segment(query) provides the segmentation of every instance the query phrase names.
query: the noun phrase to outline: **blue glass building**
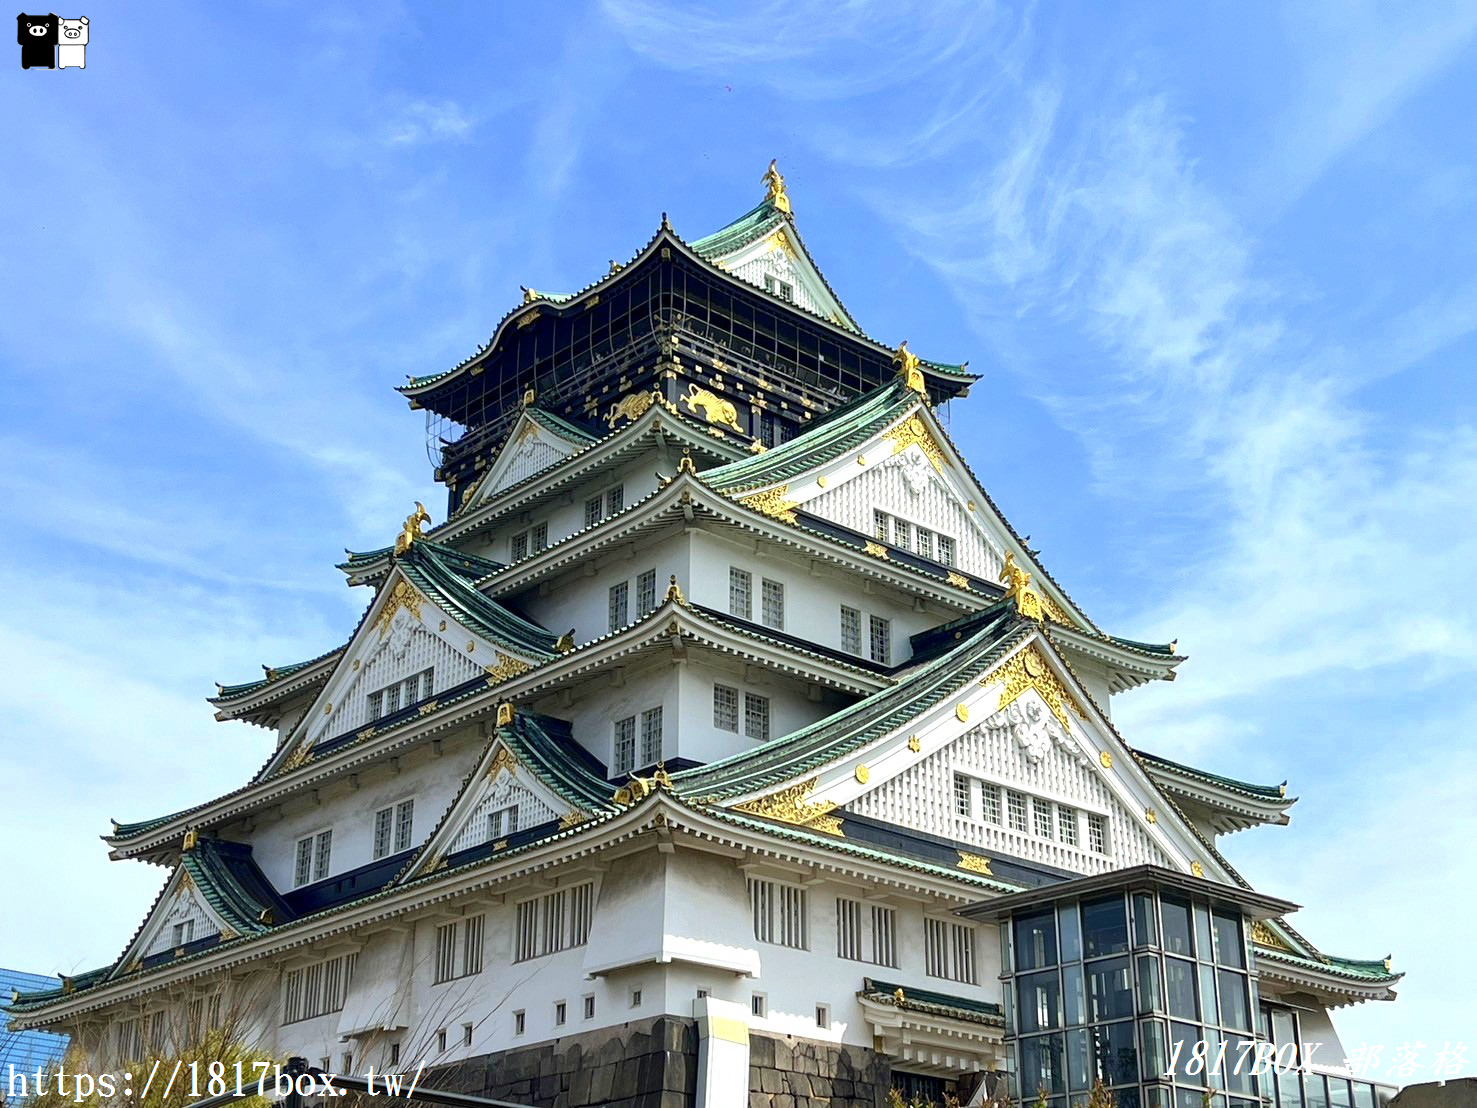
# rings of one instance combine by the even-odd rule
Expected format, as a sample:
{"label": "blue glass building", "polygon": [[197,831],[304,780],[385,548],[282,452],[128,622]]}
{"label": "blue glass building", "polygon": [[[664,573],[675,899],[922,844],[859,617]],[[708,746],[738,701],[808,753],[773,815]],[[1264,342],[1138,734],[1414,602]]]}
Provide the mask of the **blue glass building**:
{"label": "blue glass building", "polygon": [[14,1032],[9,1030],[7,1012],[14,990],[23,992],[54,989],[60,985],[59,979],[44,975],[0,968],[0,1104],[15,1104],[21,1097],[12,1095],[11,1074],[29,1074],[28,1088],[34,1089],[33,1078],[39,1067],[50,1070],[60,1061],[68,1045],[68,1036],[37,1030]]}

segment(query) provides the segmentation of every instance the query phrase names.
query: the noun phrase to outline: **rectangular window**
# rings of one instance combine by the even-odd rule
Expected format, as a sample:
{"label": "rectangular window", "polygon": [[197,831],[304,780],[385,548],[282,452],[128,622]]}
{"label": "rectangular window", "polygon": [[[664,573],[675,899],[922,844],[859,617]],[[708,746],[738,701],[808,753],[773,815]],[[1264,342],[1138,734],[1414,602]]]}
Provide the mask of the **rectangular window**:
{"label": "rectangular window", "polygon": [[637,579],[637,596],[638,612],[640,616],[645,616],[656,609],[656,569],[650,569],[641,573]]}
{"label": "rectangular window", "polygon": [[840,612],[841,648],[844,652],[854,655],[861,656],[861,612],[857,609],[842,604]]}
{"label": "rectangular window", "polygon": [[1078,842],[1078,828],[1076,814],[1076,810],[1064,805],[1058,805],[1058,823],[1061,841],[1068,845],[1076,846]]}
{"label": "rectangular window", "polygon": [[513,833],[518,829],[518,806],[515,804],[498,809],[489,813],[487,817],[486,841],[491,842],[504,837]]}
{"label": "rectangular window", "polygon": [[302,886],[327,877],[331,855],[331,829],[297,841],[295,851],[294,886]]}
{"label": "rectangular window", "polygon": [[1035,825],[1035,832],[1038,836],[1049,839],[1054,838],[1054,823],[1052,807],[1051,803],[1040,798],[1033,798],[1032,803]]}
{"label": "rectangular window", "polygon": [[767,1018],[767,998],[764,994],[754,993],[751,997],[751,1013],[754,1017],[761,1018]]}
{"label": "rectangular window", "polygon": [[434,985],[480,973],[483,967],[483,942],[486,918],[481,914],[439,926],[436,931],[436,944]]}
{"label": "rectangular window", "polygon": [[328,830],[319,833],[316,837],[314,852],[314,881],[323,880],[328,876],[330,867],[332,836],[332,831]]}
{"label": "rectangular window", "polygon": [[816,1005],[816,1022],[818,1027],[824,1029],[829,1029],[830,1025],[830,1010],[828,1006],[824,1005]]}
{"label": "rectangular window", "polygon": [[180,947],[193,940],[194,920],[186,920],[173,926],[173,947]]}
{"label": "rectangular window", "polygon": [[1093,852],[1106,855],[1108,851],[1107,821],[1105,816],[1095,813],[1086,813],[1088,846]]}
{"label": "rectangular window", "polygon": [[838,897],[836,901],[837,913],[837,955],[842,958],[857,961],[863,961],[862,903],[853,899]]}
{"label": "rectangular window", "polygon": [[911,527],[908,522],[900,519],[894,519],[893,534],[894,545],[903,550],[911,550]]}
{"label": "rectangular window", "polygon": [[880,541],[885,543],[890,540],[891,528],[891,520],[887,514],[879,510],[874,510],[874,537]]}
{"label": "rectangular window", "polygon": [[[474,1026],[471,1022],[462,1024],[462,1042],[464,1046],[471,1047],[473,1040]],[[345,1072],[350,1072],[350,1068],[346,1060],[345,1067]]]}
{"label": "rectangular window", "polygon": [[662,760],[662,736],[663,708],[659,706],[642,712],[641,764],[647,767]]}
{"label": "rectangular window", "polygon": [[595,1015],[595,996],[592,994],[588,994],[583,997],[583,1018],[587,1020],[593,1019]]}
{"label": "rectangular window", "polygon": [[628,583],[624,581],[610,587],[608,605],[608,631],[615,631],[624,627],[628,621]]}
{"label": "rectangular window", "polygon": [[937,559],[942,565],[952,567],[955,563],[955,545],[953,539],[939,534],[937,538]]}
{"label": "rectangular window", "polygon": [[513,1013],[513,1032],[515,1036],[520,1036],[526,1033],[526,1014],[524,1010],[518,1010]]}
{"label": "rectangular window", "polygon": [[1011,790],[1006,790],[1007,808],[1009,819],[1009,826],[1011,830],[1025,832],[1027,828],[1026,798],[1024,794]]}
{"label": "rectangular window", "polygon": [[635,767],[636,743],[636,717],[632,716],[616,721],[613,751],[612,768],[616,775],[630,773]]}
{"label": "rectangular window", "polygon": [[760,941],[800,949],[807,949],[807,897],[805,889],[760,879],[749,879],[749,890],[755,937]]}
{"label": "rectangular window", "polygon": [[955,814],[967,818],[971,816],[972,812],[971,786],[969,778],[961,774],[955,774],[953,780],[953,794]]}
{"label": "rectangular window", "polygon": [[438,1052],[444,1053],[447,1049],[447,1033],[446,1029],[439,1029],[437,1033],[437,1046]]}
{"label": "rectangular window", "polygon": [[563,1026],[567,1021],[567,1006],[565,1001],[560,1001],[555,1003],[554,1010],[554,1022],[555,1026]]}
{"label": "rectangular window", "polygon": [[734,567],[730,567],[729,580],[729,610],[731,615],[747,620],[752,619],[752,575],[747,571]]}
{"label": "rectangular window", "polygon": [[1000,787],[994,784],[981,783],[982,819],[986,822],[998,825],[1001,823],[1001,802]]}
{"label": "rectangular window", "polygon": [[762,742],[770,738],[770,703],[769,698],[746,692],[744,697],[745,707],[745,735],[750,739]]}
{"label": "rectangular window", "polygon": [[609,489],[606,495],[607,515],[614,515],[623,510],[624,502],[624,490],[622,484]]}
{"label": "rectangular window", "polygon": [[779,630],[784,630],[784,587],[782,583],[763,578],[762,583],[762,621],[765,626]]}
{"label": "rectangular window", "polygon": [[520,903],[516,906],[515,933],[515,961],[523,961],[584,945],[588,939],[593,907],[593,882],[584,883],[553,891]]}
{"label": "rectangular window", "polygon": [[548,547],[548,522],[540,522],[531,529],[530,536],[531,549],[535,552],[543,550]]}
{"label": "rectangular window", "polygon": [[370,694],[367,699],[367,719],[372,722],[380,718],[383,714],[382,703],[383,699],[383,695],[381,691],[377,691]]}
{"label": "rectangular window", "polygon": [[738,706],[738,690],[731,687],[715,684],[713,700],[713,724],[716,729],[737,733],[739,729]]}
{"label": "rectangular window", "polygon": [[282,985],[283,1025],[342,1010],[357,960],[357,954],[352,953],[322,962],[284,972]]}
{"label": "rectangular window", "polygon": [[922,527],[917,527],[916,532],[916,552],[926,558],[932,559],[934,555],[934,533]]}
{"label": "rectangular window", "polygon": [[873,615],[869,619],[870,656],[873,661],[885,664],[890,664],[891,651],[891,627],[890,620]]}
{"label": "rectangular window", "polygon": [[925,919],[925,972],[930,976],[967,983],[976,983],[974,930],[972,926],[929,917]]}
{"label": "rectangular window", "polygon": [[410,798],[400,802],[395,808],[395,825],[394,848],[397,853],[410,848],[412,840],[414,800]]}
{"label": "rectangular window", "polygon": [[871,909],[872,935],[872,959],[875,964],[891,967],[897,967],[896,946],[896,909],[880,905],[873,905]]}
{"label": "rectangular window", "polygon": [[598,495],[589,499],[585,502],[584,519],[584,524],[586,528],[590,527],[600,522],[603,517],[603,496]]}
{"label": "rectangular window", "polygon": [[528,552],[528,542],[529,536],[527,532],[522,532],[513,536],[511,542],[511,561],[515,562],[524,558]]}

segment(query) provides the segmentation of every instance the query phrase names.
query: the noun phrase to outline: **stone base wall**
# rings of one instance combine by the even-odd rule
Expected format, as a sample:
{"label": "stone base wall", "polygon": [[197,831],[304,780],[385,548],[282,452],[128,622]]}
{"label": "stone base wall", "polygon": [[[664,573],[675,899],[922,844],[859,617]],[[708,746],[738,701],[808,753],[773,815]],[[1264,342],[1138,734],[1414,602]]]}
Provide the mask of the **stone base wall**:
{"label": "stone base wall", "polygon": [[435,1072],[434,1086],[541,1108],[692,1108],[696,1100],[697,1039],[694,1021],[664,1015],[611,1028],[563,1037],[537,1046],[476,1057]]}
{"label": "stone base wall", "polygon": [[790,1038],[776,1038],[751,1031],[749,1108],[885,1108],[891,1083],[891,1066],[889,1058],[866,1048]]}

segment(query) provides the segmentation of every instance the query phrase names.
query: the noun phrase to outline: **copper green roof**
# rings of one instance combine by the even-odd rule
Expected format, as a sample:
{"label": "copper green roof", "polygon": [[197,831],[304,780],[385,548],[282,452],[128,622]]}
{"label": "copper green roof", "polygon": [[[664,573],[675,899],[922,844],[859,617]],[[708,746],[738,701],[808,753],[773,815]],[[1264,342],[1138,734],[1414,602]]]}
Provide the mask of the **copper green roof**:
{"label": "copper green roof", "polygon": [[217,704],[255,692],[327,660],[342,652],[344,645],[340,645],[314,658],[304,661],[273,667],[262,666],[266,675],[260,680],[232,685],[219,685],[217,696],[208,699],[209,703]]}
{"label": "copper green roof", "polygon": [[[471,581],[476,581],[503,568],[502,563],[465,552],[454,546],[438,542],[430,538],[420,538],[413,544],[412,549],[435,554],[446,570]],[[390,558],[394,553],[393,547],[389,546],[370,551],[358,552],[347,550],[348,559],[334,567],[347,572],[365,569]]]}
{"label": "copper green roof", "polygon": [[993,618],[948,653],[900,675],[897,684],[866,697],[809,726],[718,761],[674,774],[672,783],[680,795],[707,800],[741,795],[790,781],[845,756],[892,731],[978,678],[1032,629],[1016,615],[1013,608],[1000,607]]}
{"label": "copper green roof", "polygon": [[1391,971],[1388,967],[1387,959],[1366,960],[1345,958],[1333,955],[1323,955],[1322,959],[1301,956],[1293,953],[1258,945],[1256,949],[1257,957],[1286,963],[1306,969],[1356,981],[1378,984],[1395,982],[1403,978],[1404,974]]}
{"label": "copper green roof", "polygon": [[414,542],[406,554],[395,556],[395,563],[409,580],[433,603],[470,630],[508,649],[534,660],[546,660],[555,656],[557,637],[537,624],[518,615],[474,588],[471,581],[487,562],[434,542],[422,540]]}
{"label": "copper green roof", "polygon": [[252,858],[252,849],[249,845],[201,837],[193,848],[182,853],[181,863],[205,901],[232,929],[242,934],[260,934],[271,928],[268,920],[282,922],[291,917],[290,911]]}
{"label": "copper green roof", "polygon": [[863,987],[858,993],[859,997],[879,1003],[892,1005],[900,1010],[945,1016],[965,1021],[1004,1026],[1003,1008],[998,1004],[865,977]]}
{"label": "copper green roof", "polygon": [[1285,791],[1286,782],[1276,785],[1255,784],[1215,774],[1156,755],[1139,748],[1134,748],[1135,753],[1145,762],[1215,785],[1259,799],[1279,801],[1286,800]]}
{"label": "copper green roof", "polygon": [[587,444],[595,441],[602,436],[567,419],[552,411],[534,405],[524,408],[524,412],[536,423],[555,434],[577,444]]}
{"label": "copper green roof", "polygon": [[615,788],[605,776],[606,768],[573,739],[570,722],[534,713],[518,711],[510,724],[497,729],[497,734],[529,770],[550,789],[572,805],[588,811],[614,811],[611,798]]}

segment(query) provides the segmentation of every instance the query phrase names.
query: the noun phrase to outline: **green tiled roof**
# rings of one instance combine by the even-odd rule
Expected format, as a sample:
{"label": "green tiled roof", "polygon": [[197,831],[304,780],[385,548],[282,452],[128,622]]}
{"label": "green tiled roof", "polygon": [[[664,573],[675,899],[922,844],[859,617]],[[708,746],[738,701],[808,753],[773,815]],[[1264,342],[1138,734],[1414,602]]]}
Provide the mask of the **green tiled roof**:
{"label": "green tiled roof", "polygon": [[[502,563],[465,552],[454,546],[438,542],[430,538],[420,538],[413,544],[412,549],[434,554],[446,569],[470,581],[476,581],[503,568]],[[364,569],[389,559],[394,553],[394,547],[386,547],[366,552],[345,551],[349,556],[347,561],[335,567],[347,572]]]}
{"label": "green tiled roof", "polygon": [[120,839],[132,837],[143,833],[155,827],[163,825],[193,810],[193,807],[162,816],[129,823],[120,823],[113,820],[113,830],[108,839]]}
{"label": "green tiled roof", "polygon": [[1366,960],[1345,958],[1332,955],[1324,955],[1324,961],[1262,946],[1256,946],[1257,957],[1287,963],[1315,971],[1353,980],[1377,984],[1395,982],[1403,978],[1404,973],[1395,973],[1388,969],[1385,959]]}
{"label": "green tiled roof", "polygon": [[704,472],[701,477],[704,483],[720,491],[738,492],[772,485],[807,472],[830,461],[867,440],[902,417],[910,408],[921,402],[921,397],[896,379],[829,412],[798,436],[761,453]]}
{"label": "green tiled roof", "polygon": [[255,692],[326,660],[338,654],[344,649],[344,645],[340,645],[314,658],[304,661],[270,668],[271,676],[255,681],[232,685],[220,685],[217,697],[209,698],[209,703],[219,703]]}
{"label": "green tiled roof", "polygon": [[183,852],[181,862],[205,901],[229,925],[240,934],[260,934],[272,926],[263,920],[263,911],[270,913],[269,918],[281,922],[291,915],[253,860],[251,846],[201,837],[192,850]]}
{"label": "green tiled roof", "polygon": [[569,722],[518,710],[510,724],[498,729],[498,735],[534,775],[555,793],[573,805],[587,811],[613,811],[612,798],[614,787],[604,775],[604,769],[572,738]]}
{"label": "green tiled roof", "polygon": [[903,1010],[912,1010],[974,1022],[1003,1026],[1003,1008],[998,1004],[864,977],[864,987],[857,995],[873,1001],[892,1005]]}
{"label": "green tiled roof", "polygon": [[553,433],[569,441],[579,444],[587,444],[598,440],[601,436],[594,433],[549,410],[533,405],[523,410],[532,420]]}
{"label": "green tiled roof", "polygon": [[1256,784],[1218,775],[1156,755],[1139,748],[1134,748],[1137,755],[1146,762],[1216,785],[1260,799],[1285,800],[1285,782],[1279,785],[1268,785]]}
{"label": "green tiled roof", "polygon": [[792,780],[871,743],[961,689],[983,672],[1030,630],[1011,609],[998,611],[997,615],[951,651],[912,670],[902,671],[896,685],[871,695],[811,725],[732,756],[672,775],[675,789],[682,795],[699,799],[732,797]]}
{"label": "green tiled roof", "polygon": [[766,199],[728,224],[716,231],[689,243],[692,249],[707,259],[713,259],[736,250],[786,224],[788,219]]}
{"label": "green tiled roof", "polygon": [[444,610],[470,630],[508,649],[535,660],[546,660],[554,657],[557,637],[535,623],[515,614],[501,604],[487,597],[471,585],[478,563],[488,564],[485,559],[478,559],[437,543],[422,540],[413,543],[408,552],[395,558],[395,563],[405,575],[431,602]]}

